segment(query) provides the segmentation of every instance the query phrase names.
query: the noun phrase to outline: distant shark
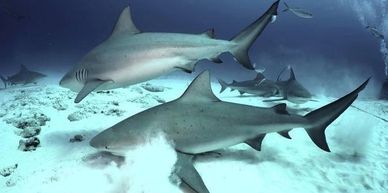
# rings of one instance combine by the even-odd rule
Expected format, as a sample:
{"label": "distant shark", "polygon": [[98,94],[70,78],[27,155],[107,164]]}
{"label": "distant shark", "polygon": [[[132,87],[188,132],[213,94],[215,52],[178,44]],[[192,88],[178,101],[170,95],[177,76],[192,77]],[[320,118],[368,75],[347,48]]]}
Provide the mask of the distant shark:
{"label": "distant shark", "polygon": [[303,9],[299,8],[293,8],[289,6],[285,1],[284,4],[287,7],[285,8],[287,9],[283,10],[283,12],[290,11],[294,14],[299,17],[308,19],[313,18],[313,17],[312,13],[309,12]]}
{"label": "distant shark", "polygon": [[220,79],[218,80],[221,86],[221,88],[220,93],[221,93],[227,89],[225,88],[230,88],[232,92],[233,91],[236,90],[242,95],[246,93],[256,95],[258,96],[269,97],[277,95],[279,91],[279,89],[275,82],[267,79],[265,77],[262,73],[258,73],[255,79],[238,82],[234,80],[229,84],[224,81]]}
{"label": "distant shark", "polygon": [[286,109],[286,104],[280,104],[270,108],[263,108],[220,101],[211,90],[209,71],[204,71],[190,85],[181,97],[175,100],[149,109],[134,115],[101,132],[90,141],[90,145],[98,150],[107,151],[117,155],[123,155],[129,150],[146,142],[150,134],[163,133],[175,146],[178,157],[176,165],[178,169],[177,174],[182,180],[186,184],[198,193],[210,193],[201,177],[194,167],[192,161],[195,156],[202,153],[214,151],[241,143],[245,143],[256,150],[261,150],[261,143],[267,133],[279,132],[282,136],[289,138],[288,132],[294,128],[305,128],[312,141],[320,148],[325,151],[330,152],[325,135],[325,129],[351,105],[368,83],[369,79],[352,92],[343,97],[304,116],[290,114]]}
{"label": "distant shark", "polygon": [[28,69],[23,65],[21,65],[21,69],[20,70],[17,74],[10,76],[7,78],[0,76],[0,79],[3,81],[5,89],[9,85],[23,84],[24,85],[32,83],[36,83],[36,81],[42,78],[46,77],[46,75],[38,72],[32,71]]}
{"label": "distant shark", "polygon": [[304,102],[310,101],[313,95],[304,87],[296,80],[295,74],[292,67],[289,67],[290,71],[290,76],[288,80],[284,81],[280,80],[280,74],[276,82],[277,87],[278,86],[279,89],[278,96],[282,97],[279,99],[268,100],[264,100],[264,102],[269,102],[286,100],[296,104],[306,103]]}
{"label": "distant shark", "polygon": [[71,70],[64,76],[60,82],[61,86],[68,88],[78,93],[74,103],[77,103],[84,99],[90,92],[97,90],[112,89],[131,85],[155,78],[178,69],[191,73],[199,60],[208,59],[216,63],[223,62],[217,57],[224,52],[230,52],[238,62],[246,68],[253,70],[253,66],[248,55],[248,50],[257,38],[263,31],[270,22],[275,22],[279,0],[278,0],[259,18],[229,41],[213,39],[211,31],[200,34],[158,33],[141,33],[139,29],[135,26],[130,16],[130,11],[129,7],[125,8],[121,14],[111,36],[105,41],[93,49]]}

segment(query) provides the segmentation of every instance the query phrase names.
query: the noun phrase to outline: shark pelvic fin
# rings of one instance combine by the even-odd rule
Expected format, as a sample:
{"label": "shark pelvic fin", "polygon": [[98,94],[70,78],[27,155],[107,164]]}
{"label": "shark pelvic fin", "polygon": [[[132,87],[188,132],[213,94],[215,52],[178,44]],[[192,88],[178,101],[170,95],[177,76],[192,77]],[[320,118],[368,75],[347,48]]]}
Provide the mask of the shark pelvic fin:
{"label": "shark pelvic fin", "polygon": [[111,36],[112,37],[122,34],[126,33],[129,34],[135,34],[140,33],[140,32],[133,22],[132,19],[130,11],[130,7],[128,6],[122,11],[116,24],[114,28],[113,32]]}
{"label": "shark pelvic fin", "polygon": [[201,102],[210,101],[220,101],[214,94],[211,88],[210,75],[209,71],[204,71],[196,77],[186,90],[184,93],[178,100],[185,101],[193,102],[194,101],[203,101]]}
{"label": "shark pelvic fin", "polygon": [[281,114],[289,115],[291,114],[287,111],[287,107],[286,103],[283,103],[276,105],[272,107],[276,113]]}
{"label": "shark pelvic fin", "polygon": [[277,133],[284,137],[288,139],[291,139],[291,135],[290,137],[289,132],[290,131],[292,130],[287,130],[283,131]]}
{"label": "shark pelvic fin", "polygon": [[254,138],[250,139],[244,142],[248,145],[254,149],[258,151],[261,151],[261,145],[263,140],[265,136],[265,134],[262,134]]}
{"label": "shark pelvic fin", "polygon": [[78,94],[74,102],[77,103],[78,103],[84,99],[84,98],[98,87],[107,82],[109,82],[110,81],[102,80],[90,80],[86,82],[84,86]]}
{"label": "shark pelvic fin", "polygon": [[193,155],[186,154],[177,152],[177,155],[178,159],[175,165],[175,169],[178,176],[182,181],[182,182],[188,186],[197,193],[210,193],[203,181],[201,177],[193,165],[192,161],[193,157]]}

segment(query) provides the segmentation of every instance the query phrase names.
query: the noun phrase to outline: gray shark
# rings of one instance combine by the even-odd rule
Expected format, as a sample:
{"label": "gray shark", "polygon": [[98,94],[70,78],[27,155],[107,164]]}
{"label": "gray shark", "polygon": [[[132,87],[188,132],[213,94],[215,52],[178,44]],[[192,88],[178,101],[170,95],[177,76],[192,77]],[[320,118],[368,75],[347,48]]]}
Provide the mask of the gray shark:
{"label": "gray shark", "polygon": [[248,51],[251,46],[259,35],[261,34],[268,24],[276,19],[279,0],[278,0],[259,18],[229,41],[225,40],[214,39],[211,32],[206,32],[202,34],[157,33],[141,33],[131,20],[129,7],[125,8],[121,14],[111,36],[105,41],[92,50],[61,79],[60,85],[79,93],[74,101],[78,103],[92,91],[124,87],[149,80],[178,69],[191,73],[199,60],[208,59],[218,63],[223,62],[217,57],[222,53],[227,52],[231,53],[238,62],[247,68],[253,70],[254,68],[248,55]]}
{"label": "gray shark", "polygon": [[221,93],[227,88],[231,88],[231,91],[237,90],[242,95],[246,93],[256,95],[258,96],[269,97],[277,95],[279,93],[279,89],[275,82],[267,79],[265,77],[262,73],[258,73],[255,79],[251,80],[244,81],[238,82],[234,80],[233,81],[233,82],[229,84],[224,81],[220,79],[218,80],[221,86],[220,94]]}
{"label": "gray shark", "polygon": [[107,151],[117,155],[124,155],[126,151],[146,142],[150,134],[159,133],[164,133],[167,138],[172,141],[178,155],[177,166],[177,174],[182,180],[186,184],[198,193],[210,193],[201,177],[192,164],[192,160],[196,155],[221,149],[241,143],[245,143],[257,150],[261,150],[261,142],[267,133],[277,132],[289,138],[288,132],[294,128],[305,128],[312,141],[320,148],[325,151],[330,152],[325,135],[325,129],[329,125],[349,107],[357,97],[360,91],[366,87],[369,79],[352,92],[343,97],[304,116],[290,114],[286,109],[286,104],[280,104],[270,108],[264,108],[220,101],[211,90],[209,71],[204,71],[190,85],[181,97],[172,101],[149,109],[134,115],[101,132],[90,141],[90,145],[98,150]]}
{"label": "gray shark", "polygon": [[285,1],[284,4],[286,7],[286,9],[282,11],[284,12],[289,11],[290,11],[294,14],[299,17],[308,19],[313,18],[313,17],[312,13],[309,12],[303,9],[299,8],[291,8]]}
{"label": "gray shark", "polygon": [[3,81],[5,89],[9,85],[23,84],[24,85],[32,83],[36,83],[36,81],[42,78],[46,77],[46,75],[38,72],[32,71],[28,69],[23,65],[21,65],[21,69],[20,70],[17,74],[10,76],[7,78],[0,76],[0,79]]}
{"label": "gray shark", "polygon": [[278,86],[279,90],[277,96],[282,97],[279,99],[274,99],[264,100],[264,102],[270,102],[286,100],[296,104],[299,104],[304,103],[310,101],[313,95],[301,84],[296,80],[294,72],[292,68],[293,67],[289,67],[290,71],[290,76],[288,80],[284,81],[280,80],[280,75],[282,74],[279,74],[276,84]]}
{"label": "gray shark", "polygon": [[366,28],[373,36],[382,40],[386,39],[385,38],[383,34],[375,27],[367,26]]}

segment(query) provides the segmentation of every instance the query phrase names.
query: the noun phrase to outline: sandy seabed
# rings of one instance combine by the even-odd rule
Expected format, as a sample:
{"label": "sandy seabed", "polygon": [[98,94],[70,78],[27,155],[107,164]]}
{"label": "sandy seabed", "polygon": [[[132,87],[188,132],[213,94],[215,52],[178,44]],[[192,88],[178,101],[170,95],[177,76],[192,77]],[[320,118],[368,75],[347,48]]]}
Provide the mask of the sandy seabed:
{"label": "sandy seabed", "polygon": [[[0,90],[0,136],[1,140],[0,153],[0,169],[5,176],[0,176],[0,193],[79,193],[83,192],[104,193],[178,193],[183,191],[175,185],[180,183],[176,176],[171,175],[176,159],[176,155],[171,144],[162,136],[155,137],[145,144],[128,153],[125,159],[97,151],[88,145],[89,140],[99,132],[134,114],[146,109],[174,99],[181,95],[190,82],[189,80],[170,80],[161,79],[150,81],[148,85],[141,84],[125,88],[93,93],[78,105],[73,103],[75,93],[55,85],[43,84]],[[267,135],[263,142],[262,151],[258,152],[243,144],[219,150],[218,153],[212,153],[200,156],[196,159],[195,165],[211,193],[243,192],[248,193],[311,193],[320,192],[379,193],[388,192],[388,123],[355,108],[351,107],[329,126],[326,133],[332,153],[324,152],[315,146],[302,128],[296,128],[290,132],[292,140],[286,139],[275,133]],[[354,106],[377,116],[388,118],[388,103],[383,101],[365,100],[357,99]],[[221,100],[257,106],[273,106],[261,102],[261,98],[253,97],[238,97],[238,92],[227,92],[217,95]],[[317,102],[310,102],[297,106],[289,104],[290,112],[304,114],[335,99],[320,96]],[[36,135],[41,144],[33,151],[22,151],[19,142],[27,137]],[[213,83],[213,91],[217,94],[220,85]],[[77,135],[82,136],[80,140],[73,138]]]}

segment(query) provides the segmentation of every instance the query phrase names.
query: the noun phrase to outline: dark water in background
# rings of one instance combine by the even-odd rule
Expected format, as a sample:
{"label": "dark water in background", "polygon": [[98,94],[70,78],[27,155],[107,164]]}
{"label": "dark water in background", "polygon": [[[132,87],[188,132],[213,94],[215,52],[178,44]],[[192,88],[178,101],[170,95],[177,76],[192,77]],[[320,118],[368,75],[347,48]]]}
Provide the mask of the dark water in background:
{"label": "dark water in background", "polygon": [[[217,38],[224,39],[230,39],[243,28],[262,14],[270,5],[274,1],[264,0],[162,0],[68,0],[64,1],[56,0],[0,0],[0,34],[0,73],[6,75],[11,74],[18,70],[20,62],[34,69],[53,72],[63,73],[81,58],[89,50],[108,37],[121,10],[130,3],[134,21],[140,30],[150,32],[167,32],[200,33],[209,28],[215,28]],[[288,4],[305,8],[314,14],[314,19],[305,19],[299,18],[289,12],[280,14],[276,23],[270,25],[250,50],[252,61],[256,62],[260,68],[266,68],[265,74],[270,78],[275,78],[278,72],[286,65],[292,65],[296,72],[297,78],[310,89],[314,92],[322,92],[329,95],[340,95],[357,85],[368,77],[373,76],[373,81],[369,88],[370,94],[378,93],[377,89],[384,79],[384,63],[379,50],[380,42],[367,31],[362,24],[352,5],[347,4],[345,0],[333,1],[289,0]],[[218,76],[228,80],[236,79],[240,80],[254,77],[254,73],[244,69],[234,62],[230,55],[225,54],[221,57],[225,64],[214,64],[204,61],[197,67],[198,71],[205,68],[209,68]],[[25,19],[18,20],[6,13],[5,6],[15,14],[25,16]],[[182,76],[187,76],[182,72]],[[280,10],[284,8],[283,4]]]}

